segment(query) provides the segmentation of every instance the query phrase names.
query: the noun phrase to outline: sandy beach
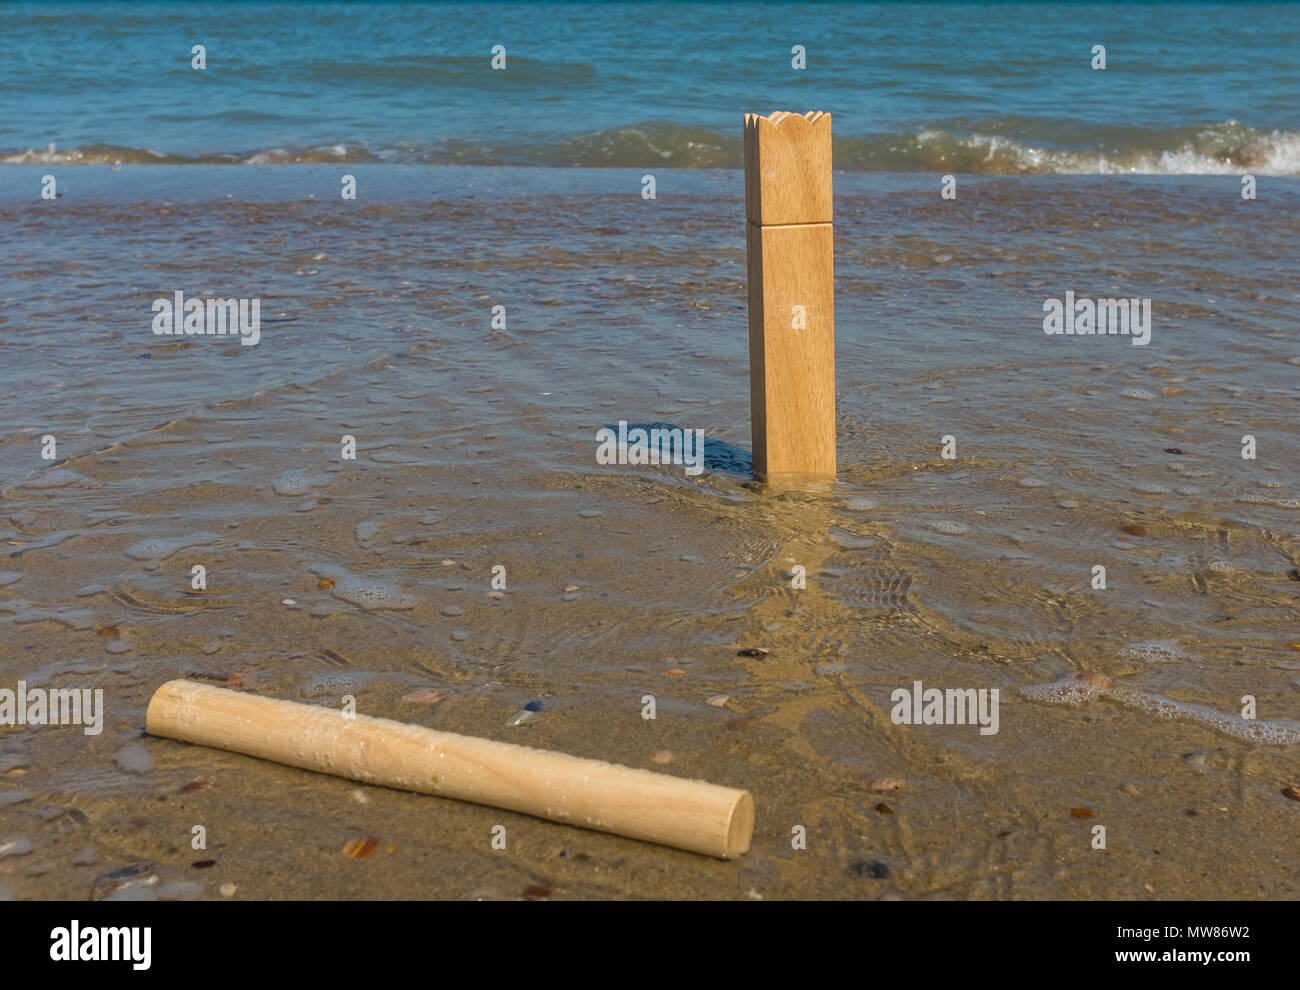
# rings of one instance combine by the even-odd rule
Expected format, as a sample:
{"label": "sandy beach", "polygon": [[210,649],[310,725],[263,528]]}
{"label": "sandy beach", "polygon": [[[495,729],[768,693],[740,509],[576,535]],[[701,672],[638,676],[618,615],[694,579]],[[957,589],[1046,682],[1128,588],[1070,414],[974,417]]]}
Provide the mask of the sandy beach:
{"label": "sandy beach", "polygon": [[[63,121],[55,148],[16,116],[1,131],[0,227],[0,690],[92,692],[98,725],[22,723],[1,708],[0,899],[1289,900],[1300,896],[1300,535],[1296,223],[1295,111],[1284,72],[1260,89],[1251,120],[1224,124],[1235,67],[1207,91],[1164,78],[1145,105],[1112,79],[1108,97],[1029,92],[1039,64],[962,70],[955,95],[924,88],[958,40],[897,25],[889,106],[859,104],[880,66],[794,88],[715,66],[684,71],[671,97],[683,118],[664,131],[645,126],[628,93],[655,77],[653,64],[608,62],[629,38],[568,9],[553,28],[513,9],[540,49],[509,42],[520,72],[489,98],[470,75],[490,50],[470,30],[480,12],[453,7],[439,37],[467,61],[412,65],[401,54],[410,8],[379,24],[355,64],[335,56],[358,26],[351,11],[319,25],[293,79],[258,45],[165,110],[153,98],[175,82],[143,77],[133,99],[153,109],[145,135],[128,134],[129,106],[87,84],[87,107],[50,117],[37,72],[13,87],[32,116]],[[729,862],[463,802],[388,790],[145,734],[145,710],[157,686],[181,676],[246,692],[361,713],[743,788],[758,809],[752,849]],[[835,111],[836,479],[820,485],[773,488],[751,478],[741,113],[768,104]],[[706,467],[601,463],[599,430],[622,421],[704,431]],[[1044,333],[1044,311],[1067,297],[1148,300],[1150,339]],[[155,334],[156,300],[257,299],[260,336]],[[122,37],[190,38],[191,24],[125,11]],[[934,690],[981,700],[960,723],[925,716]],[[413,137],[430,98],[473,88],[434,129]],[[1146,11],[1110,44],[1158,40]],[[828,7],[821,28],[866,33],[870,24]],[[677,30],[699,38],[714,25],[690,6]],[[33,45],[42,23],[20,19],[7,45]],[[304,78],[340,101],[330,127]],[[1073,100],[1073,122],[1048,121],[1044,102]],[[566,25],[593,46],[564,61]],[[1242,199],[1242,169],[1257,172],[1258,199]],[[210,35],[211,65],[237,58]],[[957,172],[956,200],[938,194],[946,171]],[[484,138],[464,121],[485,106]],[[52,172],[60,194],[38,198]]]}

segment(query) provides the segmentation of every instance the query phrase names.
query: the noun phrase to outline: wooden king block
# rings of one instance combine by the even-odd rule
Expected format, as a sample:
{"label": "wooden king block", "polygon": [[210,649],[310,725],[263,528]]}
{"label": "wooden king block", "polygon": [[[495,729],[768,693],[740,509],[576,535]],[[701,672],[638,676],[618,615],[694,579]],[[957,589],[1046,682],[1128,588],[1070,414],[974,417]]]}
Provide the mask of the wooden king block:
{"label": "wooden king block", "polygon": [[766,117],[745,115],[745,140],[748,294],[752,432],[755,475],[762,478],[784,475],[832,477],[836,474],[832,193],[831,182],[831,117],[819,111],[801,115],[778,112]]}

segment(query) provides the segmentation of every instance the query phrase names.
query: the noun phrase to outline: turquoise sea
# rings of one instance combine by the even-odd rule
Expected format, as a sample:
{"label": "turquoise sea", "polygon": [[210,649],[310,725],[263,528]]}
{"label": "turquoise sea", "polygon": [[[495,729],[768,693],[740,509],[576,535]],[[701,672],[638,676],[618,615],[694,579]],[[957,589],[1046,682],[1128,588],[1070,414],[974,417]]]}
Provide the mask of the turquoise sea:
{"label": "turquoise sea", "polygon": [[[1248,168],[1264,174],[1295,175],[1300,168],[1300,7],[1288,4],[974,3],[967,4],[597,3],[107,3],[6,3],[0,42],[0,160],[103,163],[320,161],[649,167],[739,167],[741,114],[784,108],[817,108],[835,115],[837,168],[888,171],[1205,173]],[[203,45],[206,69],[191,68],[195,45]],[[1105,49],[1105,71],[1092,68],[1098,44]],[[795,46],[802,46],[805,68],[794,69]],[[504,50],[503,68],[492,69],[496,46]]]}

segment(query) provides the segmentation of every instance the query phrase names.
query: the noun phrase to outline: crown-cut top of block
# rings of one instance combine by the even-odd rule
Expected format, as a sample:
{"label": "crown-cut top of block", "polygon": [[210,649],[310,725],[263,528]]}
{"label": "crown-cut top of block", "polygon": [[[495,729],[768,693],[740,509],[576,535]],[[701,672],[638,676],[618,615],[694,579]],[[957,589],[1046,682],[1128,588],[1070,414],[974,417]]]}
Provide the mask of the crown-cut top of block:
{"label": "crown-cut top of block", "polygon": [[744,150],[746,211],[748,220],[763,225],[818,223],[832,221],[831,114],[813,110],[803,114],[779,111],[768,115],[746,114],[744,120]]}

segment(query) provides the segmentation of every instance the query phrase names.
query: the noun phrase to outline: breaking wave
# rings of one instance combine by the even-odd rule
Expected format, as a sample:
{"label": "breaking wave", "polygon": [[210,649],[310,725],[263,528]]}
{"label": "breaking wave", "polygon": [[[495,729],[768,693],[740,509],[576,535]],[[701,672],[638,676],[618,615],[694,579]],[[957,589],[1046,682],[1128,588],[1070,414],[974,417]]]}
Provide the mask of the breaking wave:
{"label": "breaking wave", "polygon": [[[839,170],[917,173],[1228,175],[1249,171],[1256,175],[1300,176],[1300,132],[1264,131],[1231,121],[1206,126],[1156,130],[1125,128],[1098,129],[1092,134],[1057,124],[1050,128],[1051,138],[1034,139],[1031,127],[1018,126],[1016,135],[988,132],[1008,129],[997,121],[964,133],[933,126],[909,133],[866,136],[836,135],[833,164]],[[188,155],[177,152],[104,144],[0,151],[0,162],[14,164],[260,164],[381,162],[399,164],[519,165],[563,167],[662,167],[738,169],[744,164],[738,126],[735,134],[662,122],[644,123],[571,135],[522,137],[515,134],[497,141],[453,137],[434,143],[408,141],[371,149],[365,142],[347,141],[312,147],[268,147]]]}

